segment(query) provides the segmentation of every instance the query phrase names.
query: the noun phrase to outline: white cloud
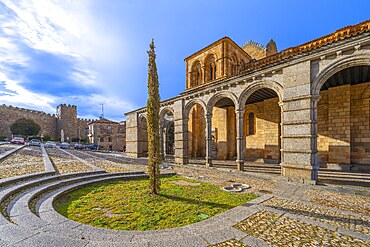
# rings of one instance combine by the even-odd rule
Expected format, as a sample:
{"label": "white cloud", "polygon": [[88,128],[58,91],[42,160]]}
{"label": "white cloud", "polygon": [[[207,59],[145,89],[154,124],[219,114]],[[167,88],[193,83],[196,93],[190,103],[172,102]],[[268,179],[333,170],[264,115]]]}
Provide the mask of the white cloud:
{"label": "white cloud", "polygon": [[0,58],[0,81],[4,82],[5,88],[15,92],[0,95],[0,101],[9,104],[17,104],[21,106],[33,107],[50,112],[54,112],[53,104],[65,103],[69,97],[59,98],[51,95],[39,94],[34,93],[20,86],[28,79],[18,70],[19,66],[23,68],[31,68],[34,63],[30,54],[28,54],[29,50],[33,50],[70,58],[73,63],[73,68],[65,77],[79,85],[98,89],[102,95],[78,95],[79,92],[74,92],[75,96],[70,98],[71,103],[83,106],[88,102],[103,103],[110,108],[113,115],[123,115],[124,111],[132,110],[134,106],[130,103],[111,95],[112,91],[117,95],[113,85],[119,85],[118,80],[107,80],[107,74],[112,74],[112,68],[116,71],[120,70],[118,64],[122,58],[124,43],[119,35],[115,33],[107,23],[100,23],[91,12],[91,1],[85,0],[78,1],[72,0],[20,0],[15,2],[10,0],[1,1],[8,9],[0,14],[0,36]]}
{"label": "white cloud", "polygon": [[51,106],[55,101],[56,98],[48,95],[38,94],[32,92],[27,90],[20,86],[19,86],[17,82],[9,79],[5,74],[0,72],[0,79],[4,84],[5,89],[10,91],[3,95],[0,94],[0,101],[4,104],[11,105],[15,105],[28,108],[32,108],[42,110],[46,112],[54,112],[55,110]]}

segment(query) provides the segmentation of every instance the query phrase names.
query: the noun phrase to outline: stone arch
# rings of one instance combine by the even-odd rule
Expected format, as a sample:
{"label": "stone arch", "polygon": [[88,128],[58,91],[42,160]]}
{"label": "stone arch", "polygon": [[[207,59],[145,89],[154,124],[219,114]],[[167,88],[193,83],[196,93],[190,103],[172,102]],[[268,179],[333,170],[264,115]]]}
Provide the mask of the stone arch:
{"label": "stone arch", "polygon": [[[262,80],[247,87],[239,96],[239,110],[244,110],[244,116],[243,121],[244,123],[243,138],[245,149],[245,160],[250,161],[268,163],[278,163],[281,161],[282,153],[281,149],[282,143],[282,125],[283,121],[282,116],[282,109],[280,102],[282,102],[283,88],[278,82],[270,80]],[[265,89],[265,93],[261,95],[260,102],[253,103],[248,101],[255,93],[258,94]],[[253,132],[250,131],[251,122],[250,121],[250,113],[253,113]],[[272,99],[278,97],[278,102],[273,101],[264,101],[267,99]],[[266,92],[268,96],[266,98],[263,96]],[[257,106],[261,107],[261,111],[258,107]]]}
{"label": "stone arch", "polygon": [[[368,163],[369,152],[367,148],[368,143],[365,140],[370,137],[368,130],[370,127],[370,87],[365,85],[363,87],[355,82],[355,75],[350,73],[344,84],[340,83],[330,85],[330,81],[338,80],[346,73],[356,67],[370,67],[370,53],[363,54],[354,54],[347,56],[340,57],[323,68],[319,72],[311,83],[311,94],[317,99],[312,119],[316,120],[314,138],[316,138],[315,144],[319,158],[318,166],[323,167],[333,167],[340,170],[363,169],[370,169],[365,167]],[[335,115],[338,111],[340,115]],[[366,129],[365,133],[362,128]],[[336,122],[340,122],[339,126]],[[361,91],[357,90],[361,88]]]}
{"label": "stone arch", "polygon": [[138,130],[139,136],[138,142],[139,150],[139,157],[147,156],[148,152],[148,140],[147,123],[147,119],[145,114],[140,114],[138,118],[138,124],[139,132]]}
{"label": "stone arch", "polygon": [[162,121],[166,113],[171,112],[173,115],[174,113],[174,111],[172,107],[167,106],[160,110],[160,122]]}
{"label": "stone arch", "polygon": [[212,81],[213,80],[217,79],[217,68],[218,70],[217,61],[218,60],[216,54],[215,54],[211,53],[213,54],[208,54],[206,58],[204,60],[204,68],[205,66],[204,73],[204,82]]}
{"label": "stone arch", "polygon": [[260,82],[253,84],[245,89],[240,95],[238,104],[240,107],[240,109],[243,109],[249,97],[250,96],[255,92],[261,89],[267,88],[273,90],[278,96],[280,102],[284,101],[283,100],[283,88],[278,82],[270,80],[265,80]]}
{"label": "stone arch", "polygon": [[226,91],[218,93],[217,93],[213,96],[208,101],[206,109],[207,110],[206,113],[212,113],[212,110],[214,106],[220,99],[224,98],[228,98],[233,101],[236,110],[237,108],[238,110],[239,106],[238,101],[236,96],[234,93]]}
{"label": "stone arch", "polygon": [[202,65],[200,61],[198,60],[197,60],[193,62],[191,68],[191,75],[190,86],[192,87],[199,86],[203,82],[202,78],[203,76]]}
{"label": "stone arch", "polygon": [[312,85],[311,90],[311,94],[315,96],[319,96],[320,95],[320,91],[322,87],[329,78],[338,72],[344,69],[351,67],[357,66],[370,65],[370,58],[369,54],[363,54],[359,55],[352,55],[338,60],[333,62],[324,68],[318,75],[314,80],[311,85]]}
{"label": "stone arch", "polygon": [[370,86],[368,86],[364,91],[362,94],[361,98],[364,99],[370,99]]}
{"label": "stone arch", "polygon": [[184,118],[187,119],[190,111],[194,105],[198,104],[202,107],[204,112],[206,112],[206,105],[203,100],[197,99],[195,99],[190,101],[185,105],[184,114]]}

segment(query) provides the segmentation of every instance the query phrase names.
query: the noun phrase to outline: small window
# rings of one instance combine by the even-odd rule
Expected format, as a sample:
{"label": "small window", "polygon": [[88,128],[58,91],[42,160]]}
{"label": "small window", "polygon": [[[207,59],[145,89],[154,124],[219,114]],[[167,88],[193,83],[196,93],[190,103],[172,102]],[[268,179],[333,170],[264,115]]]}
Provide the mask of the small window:
{"label": "small window", "polygon": [[112,142],[112,138],[110,136],[108,139],[108,142]]}
{"label": "small window", "polygon": [[104,142],[104,137],[100,137],[100,142]]}
{"label": "small window", "polygon": [[100,125],[100,130],[104,130],[104,126],[102,125]]}
{"label": "small window", "polygon": [[254,135],[255,133],[255,117],[253,112],[251,112],[250,114],[249,112],[248,119],[248,134],[250,135]]}
{"label": "small window", "polygon": [[112,126],[108,125],[107,129],[110,130],[112,130]]}

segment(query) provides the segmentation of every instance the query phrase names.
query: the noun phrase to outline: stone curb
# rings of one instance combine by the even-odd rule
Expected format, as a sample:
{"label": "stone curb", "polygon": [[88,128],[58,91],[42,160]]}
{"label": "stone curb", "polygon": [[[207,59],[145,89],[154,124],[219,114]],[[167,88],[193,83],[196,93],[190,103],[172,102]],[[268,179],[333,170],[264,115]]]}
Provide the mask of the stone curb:
{"label": "stone curb", "polygon": [[57,172],[56,171],[56,170],[51,161],[43,145],[41,145],[41,149],[44,163],[45,171]]}

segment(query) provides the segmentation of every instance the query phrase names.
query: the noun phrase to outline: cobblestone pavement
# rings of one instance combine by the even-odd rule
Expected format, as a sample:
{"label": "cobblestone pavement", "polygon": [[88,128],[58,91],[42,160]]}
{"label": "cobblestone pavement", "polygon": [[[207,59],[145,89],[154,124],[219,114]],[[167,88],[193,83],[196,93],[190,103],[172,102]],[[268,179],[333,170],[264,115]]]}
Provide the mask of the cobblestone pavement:
{"label": "cobblestone pavement", "polygon": [[323,208],[313,205],[309,205],[299,202],[278,198],[272,198],[272,199],[265,201],[263,205],[288,213],[292,214],[306,217],[313,220],[327,224],[332,226],[336,226],[344,228],[352,231],[361,233],[366,235],[370,234],[370,220],[365,217],[361,215],[357,216]]}
{"label": "cobblestone pavement", "polygon": [[362,196],[329,191],[323,190],[313,189],[309,189],[306,193],[307,197],[310,198],[310,202],[314,203],[347,211],[365,215],[366,216],[370,216],[370,201],[369,197]]}
{"label": "cobblestone pavement", "polygon": [[64,152],[57,148],[48,148],[47,151],[49,157],[52,161],[53,162],[56,169],[60,174],[79,172],[90,171],[92,170],[92,168],[77,160],[73,157]]}
{"label": "cobblestone pavement", "polygon": [[241,242],[234,239],[232,239],[216,244],[207,246],[210,247],[249,247],[249,245],[244,244]]}
{"label": "cobblestone pavement", "polygon": [[[163,171],[173,171],[184,177],[214,184],[221,187],[236,183],[248,184],[252,187],[243,193],[252,192],[262,196],[249,203],[226,212],[220,217],[225,220],[213,220],[213,224],[203,228],[194,225],[193,231],[201,237],[197,240],[202,244],[195,244],[190,241],[188,246],[229,247],[264,246],[370,246],[370,197],[368,188],[344,186],[323,186],[301,185],[286,183],[277,176],[270,178],[254,174],[227,169],[209,169],[202,167],[170,165],[162,165]],[[26,147],[5,159],[0,168],[0,178],[8,177],[43,171],[41,152],[38,147]],[[143,170],[145,159],[140,159],[136,165],[133,159],[125,159],[124,155],[80,151],[71,149],[67,151],[93,165],[111,172]],[[88,171],[92,169],[80,160],[56,148],[57,149],[47,149],[47,153],[60,173]],[[152,233],[145,237],[145,232],[139,235],[149,239]],[[167,244],[158,246],[172,246]],[[211,232],[215,229],[217,233]]]}
{"label": "cobblestone pavement", "polygon": [[0,145],[0,154],[4,153],[17,147],[18,147],[17,145],[7,144],[2,144],[4,145]]}
{"label": "cobblestone pavement", "polygon": [[235,225],[236,228],[268,243],[275,246],[352,246],[368,246],[365,241],[318,226],[306,223],[296,219],[293,219],[284,215],[283,215],[263,210]]}
{"label": "cobblestone pavement", "polygon": [[44,170],[44,165],[42,164],[35,164],[31,165],[25,165],[17,166],[2,168],[0,166],[0,179],[6,178],[23,175],[28,174],[36,173],[45,171]]}
{"label": "cobblestone pavement", "polygon": [[81,158],[86,160],[92,164],[98,167],[107,171],[108,172],[127,172],[132,171],[143,170],[144,167],[136,165],[133,165],[122,162],[123,163],[118,163],[114,161],[108,160],[109,156],[104,154],[98,156],[93,153],[82,151],[73,150],[69,150],[69,152]]}
{"label": "cobblestone pavement", "polygon": [[43,160],[40,147],[32,146],[34,147],[25,147],[16,152],[17,153],[12,154],[4,159],[0,161],[0,166],[13,165],[20,165],[30,163],[43,163]]}

